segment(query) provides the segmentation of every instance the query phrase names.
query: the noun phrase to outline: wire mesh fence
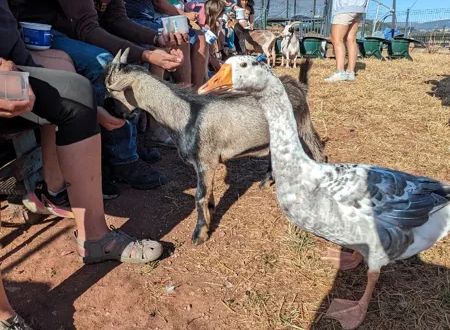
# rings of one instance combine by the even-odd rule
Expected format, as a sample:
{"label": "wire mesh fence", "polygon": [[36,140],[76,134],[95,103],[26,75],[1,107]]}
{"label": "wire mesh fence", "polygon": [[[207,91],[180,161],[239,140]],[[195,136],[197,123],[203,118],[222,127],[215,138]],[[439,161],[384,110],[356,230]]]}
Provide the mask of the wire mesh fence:
{"label": "wire mesh fence", "polygon": [[[450,47],[450,8],[415,10],[395,11],[390,7],[391,1],[370,0],[365,18],[359,33],[359,37],[370,36],[389,38],[393,35],[402,35],[426,43],[432,42],[444,47]],[[328,37],[330,32],[332,0],[255,0],[255,24],[257,28],[267,28],[267,22],[285,22],[289,20],[299,22],[302,35],[316,35]]]}
{"label": "wire mesh fence", "polygon": [[393,35],[400,35],[420,41],[424,43],[431,43],[444,47],[449,47],[450,39],[450,8],[435,9],[415,10],[398,11],[394,13],[390,8],[382,7],[378,7],[374,10],[369,10],[366,15],[364,23],[360,32],[362,36],[374,36],[378,37],[389,38]]}

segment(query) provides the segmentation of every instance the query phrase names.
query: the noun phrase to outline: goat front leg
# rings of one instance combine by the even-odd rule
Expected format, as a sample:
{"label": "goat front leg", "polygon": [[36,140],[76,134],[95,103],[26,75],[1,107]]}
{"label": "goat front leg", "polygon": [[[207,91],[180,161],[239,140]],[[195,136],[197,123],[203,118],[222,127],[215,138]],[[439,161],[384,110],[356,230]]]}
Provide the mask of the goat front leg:
{"label": "goat front leg", "polygon": [[199,168],[197,171],[197,187],[195,199],[196,201],[196,207],[198,215],[196,226],[193,233],[192,238],[192,243],[196,245],[204,243],[209,237],[209,233],[211,221],[211,215],[212,213],[210,209],[214,209],[214,197],[211,202],[211,195],[213,198],[213,184],[214,170],[209,169],[205,169]]}
{"label": "goat front leg", "polygon": [[284,55],[282,55],[281,62],[281,66],[284,66]]}
{"label": "goat front leg", "polygon": [[293,68],[297,68],[297,56],[296,54],[293,60]]}

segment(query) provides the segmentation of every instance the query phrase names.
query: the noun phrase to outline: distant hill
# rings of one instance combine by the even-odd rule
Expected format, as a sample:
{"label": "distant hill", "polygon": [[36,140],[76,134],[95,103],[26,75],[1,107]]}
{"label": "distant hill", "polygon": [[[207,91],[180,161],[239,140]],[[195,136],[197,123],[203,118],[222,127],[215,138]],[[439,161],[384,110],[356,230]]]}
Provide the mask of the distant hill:
{"label": "distant hill", "polygon": [[411,26],[415,29],[420,30],[429,30],[442,29],[445,27],[446,29],[450,29],[450,19],[446,19],[444,20],[439,20],[428,22],[420,23],[416,23],[412,22]]}

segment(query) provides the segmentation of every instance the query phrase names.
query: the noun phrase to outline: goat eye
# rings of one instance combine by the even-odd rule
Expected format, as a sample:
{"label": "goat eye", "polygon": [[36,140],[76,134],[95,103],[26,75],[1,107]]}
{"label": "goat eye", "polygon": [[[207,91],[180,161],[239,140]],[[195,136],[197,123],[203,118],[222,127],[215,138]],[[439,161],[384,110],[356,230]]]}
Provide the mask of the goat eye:
{"label": "goat eye", "polygon": [[243,68],[247,67],[247,63],[245,62],[244,62],[239,65]]}
{"label": "goat eye", "polygon": [[259,63],[255,61],[256,62],[252,62],[253,67],[254,66],[257,66]]}

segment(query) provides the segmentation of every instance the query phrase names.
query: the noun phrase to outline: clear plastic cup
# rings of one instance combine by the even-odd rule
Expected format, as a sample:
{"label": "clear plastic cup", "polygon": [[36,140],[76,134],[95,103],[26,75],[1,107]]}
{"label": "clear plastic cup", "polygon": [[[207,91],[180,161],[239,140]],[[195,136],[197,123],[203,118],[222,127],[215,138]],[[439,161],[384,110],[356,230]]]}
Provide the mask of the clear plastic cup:
{"label": "clear plastic cup", "polygon": [[182,15],[179,15],[175,16],[171,16],[170,18],[170,22],[173,30],[170,32],[188,33],[189,31],[189,26],[188,21],[186,16]]}
{"label": "clear plastic cup", "polygon": [[29,72],[9,71],[0,71],[0,99],[17,100],[28,100],[29,78]]}
{"label": "clear plastic cup", "polygon": [[235,9],[236,15],[236,19],[239,20],[244,20],[246,19],[245,14],[245,9],[241,8],[237,8]]}
{"label": "clear plastic cup", "polygon": [[163,26],[163,32],[166,33],[170,33],[174,31],[171,31],[171,28],[170,17],[162,17],[161,19]]}

